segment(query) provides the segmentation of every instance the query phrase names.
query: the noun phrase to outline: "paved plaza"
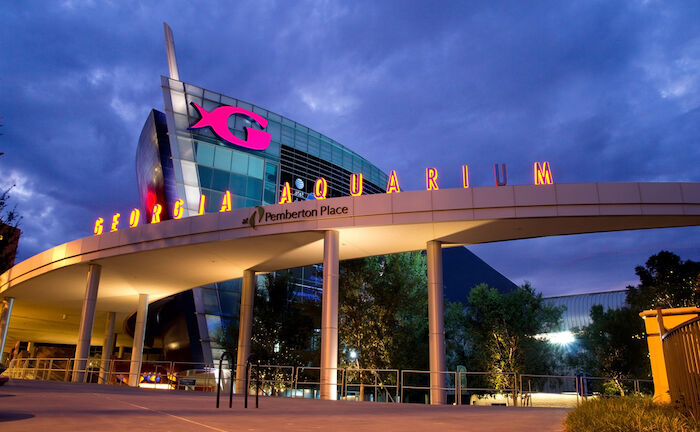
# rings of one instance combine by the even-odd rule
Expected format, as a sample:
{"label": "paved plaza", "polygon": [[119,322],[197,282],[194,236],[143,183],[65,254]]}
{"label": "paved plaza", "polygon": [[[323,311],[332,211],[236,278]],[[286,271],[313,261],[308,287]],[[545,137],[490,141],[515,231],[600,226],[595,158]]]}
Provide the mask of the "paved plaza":
{"label": "paved plaza", "polygon": [[268,430],[301,431],[315,430],[334,431],[500,431],[561,431],[566,409],[462,406],[430,406],[422,405],[279,398],[260,398],[260,409],[254,409],[254,397],[249,398],[249,408],[244,410],[242,397],[234,395],[233,408],[228,408],[228,399],[222,396],[222,408],[215,409],[215,394],[206,393],[163,391],[99,385],[13,380],[0,388],[0,428],[3,432],[14,431],[124,431],[128,430],[175,431],[264,431]]}

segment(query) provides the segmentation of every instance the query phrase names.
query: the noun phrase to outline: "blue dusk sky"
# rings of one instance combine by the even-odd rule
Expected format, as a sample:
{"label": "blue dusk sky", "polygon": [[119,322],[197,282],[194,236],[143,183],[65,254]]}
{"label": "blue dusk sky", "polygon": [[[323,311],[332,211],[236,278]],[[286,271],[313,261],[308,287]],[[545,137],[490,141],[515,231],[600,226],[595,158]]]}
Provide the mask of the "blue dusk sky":
{"label": "blue dusk sky", "polygon": [[[77,1],[5,2],[0,8],[0,92],[1,96],[0,186],[16,185],[11,195],[23,216],[19,260],[68,241],[90,235],[95,218],[138,207],[134,158],[138,136],[150,109],[163,109],[160,75],[168,75],[162,21],[173,28],[181,80],[257,104],[296,120],[355,150],[385,171],[397,169],[403,190],[423,189],[425,167],[438,168],[441,188],[460,187],[460,165],[469,164],[472,186],[493,186],[493,163],[507,163],[509,184],[531,184],[533,161],[550,161],[556,183],[646,181],[700,181],[700,1],[460,1],[209,1],[203,2]],[[555,237],[471,246],[471,250],[517,284],[527,281],[546,295],[613,290],[637,283],[634,267],[664,248],[686,259],[700,260],[700,227]]]}

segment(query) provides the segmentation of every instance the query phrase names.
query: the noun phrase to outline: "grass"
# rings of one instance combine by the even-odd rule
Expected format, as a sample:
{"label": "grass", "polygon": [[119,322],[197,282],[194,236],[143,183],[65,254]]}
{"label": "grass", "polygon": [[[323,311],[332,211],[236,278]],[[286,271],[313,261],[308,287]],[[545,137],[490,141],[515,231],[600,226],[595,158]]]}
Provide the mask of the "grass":
{"label": "grass", "polygon": [[700,425],[695,421],[684,416],[670,406],[653,404],[650,397],[627,396],[616,398],[598,398],[585,402],[567,415],[564,423],[566,432],[700,432]]}

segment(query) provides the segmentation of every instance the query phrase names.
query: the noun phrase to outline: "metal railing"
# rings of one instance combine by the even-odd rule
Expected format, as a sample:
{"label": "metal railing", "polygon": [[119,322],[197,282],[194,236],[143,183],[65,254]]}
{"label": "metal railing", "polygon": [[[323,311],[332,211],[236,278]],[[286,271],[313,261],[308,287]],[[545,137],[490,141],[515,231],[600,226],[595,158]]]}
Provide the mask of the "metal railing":
{"label": "metal railing", "polygon": [[[607,394],[605,383],[611,382],[613,378],[584,376],[565,376],[463,371],[457,372],[443,371],[445,385],[439,388],[446,396],[447,402],[456,405],[506,405],[570,407],[577,406],[582,400]],[[337,368],[337,399],[358,400],[392,403],[430,403],[430,371],[386,369]],[[72,358],[13,358],[4,374],[11,378],[50,381],[71,381],[73,376],[82,377],[81,382],[128,386],[131,361],[127,360],[110,360],[105,370],[100,370],[100,359],[82,359],[77,363],[86,365],[84,370],[75,370],[76,361]],[[222,364],[221,371],[213,364],[155,361],[145,361],[141,364],[138,382],[140,387],[205,392],[228,391],[232,382],[236,383],[236,365]],[[260,376],[260,395],[269,396],[319,398],[321,367],[250,364],[248,371],[249,384],[247,394],[256,394],[255,381]],[[680,374],[685,387],[680,387],[674,400],[681,401],[688,410],[694,409],[692,403],[697,407],[700,384],[699,357],[697,353],[698,335],[689,335],[688,331],[678,334],[682,343],[695,344],[695,363],[688,362],[686,367],[671,368],[674,372],[669,374],[669,384]],[[618,379],[627,392],[652,394],[652,380]],[[667,361],[686,361],[686,357],[679,359],[667,356]],[[680,355],[687,355],[689,349],[684,345]],[[700,333],[700,321],[695,321],[695,327]],[[664,343],[671,343],[672,339],[665,338]]]}
{"label": "metal railing", "polygon": [[673,403],[680,409],[691,414],[696,418],[700,418],[700,316],[671,329],[662,336],[662,346],[666,367],[670,395]]}

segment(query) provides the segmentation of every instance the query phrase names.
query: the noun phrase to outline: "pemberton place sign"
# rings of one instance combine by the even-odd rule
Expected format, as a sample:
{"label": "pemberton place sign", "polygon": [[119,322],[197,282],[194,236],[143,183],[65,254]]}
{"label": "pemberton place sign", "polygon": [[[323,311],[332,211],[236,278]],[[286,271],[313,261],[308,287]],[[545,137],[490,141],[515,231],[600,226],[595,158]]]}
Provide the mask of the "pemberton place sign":
{"label": "pemberton place sign", "polygon": [[[236,137],[228,126],[228,119],[234,115],[246,117],[260,125],[262,129],[266,128],[268,123],[264,117],[239,107],[221,106],[209,112],[198,104],[191,102],[202,117],[188,129],[210,128],[219,138],[233,145],[253,150],[261,151],[269,147],[271,137],[269,133],[249,127],[245,127],[246,140]],[[318,209],[302,210],[292,212],[288,211],[273,213],[266,212],[263,207],[257,205],[255,212],[250,217],[243,220],[242,224],[254,227],[259,223],[307,219],[321,216],[348,215],[348,208],[322,205]],[[121,220],[122,214],[114,213],[108,223],[110,233],[124,227],[134,228],[142,223],[141,211],[135,207],[129,214],[128,224]],[[552,185],[553,179],[549,162],[534,162],[534,185]],[[360,197],[363,193],[363,173],[352,173],[349,179],[349,195]],[[310,198],[321,200],[327,198],[328,186],[327,179],[321,177],[316,180]],[[438,170],[434,168],[426,168],[425,173],[426,190],[439,190],[438,181]],[[507,173],[505,164],[494,164],[494,181],[497,186],[507,186]],[[400,187],[396,170],[391,170],[387,184],[386,193],[400,193]],[[292,190],[289,183],[285,182],[281,188],[279,204],[292,203]],[[153,224],[161,222],[164,207],[156,202],[152,209],[151,220],[143,222]],[[219,212],[224,213],[232,210],[231,192],[227,190],[223,196]],[[184,200],[179,199],[174,203],[172,214],[174,219],[181,219],[184,215]],[[107,227],[104,219],[100,217],[94,222],[94,235],[101,235]],[[461,165],[462,184],[463,188],[469,188],[469,170],[467,165]],[[197,215],[203,215],[205,211],[206,197],[201,193]]]}

